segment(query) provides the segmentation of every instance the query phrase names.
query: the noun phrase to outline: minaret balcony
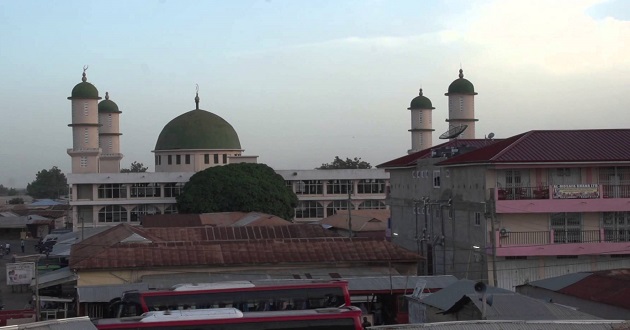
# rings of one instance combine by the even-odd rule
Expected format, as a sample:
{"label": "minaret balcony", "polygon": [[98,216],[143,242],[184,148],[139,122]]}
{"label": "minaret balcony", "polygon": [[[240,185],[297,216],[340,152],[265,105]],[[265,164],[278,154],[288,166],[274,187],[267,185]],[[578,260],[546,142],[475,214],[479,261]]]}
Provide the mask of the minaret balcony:
{"label": "minaret balcony", "polygon": [[123,154],[121,153],[104,153],[100,155],[100,159],[103,160],[108,159],[115,160],[119,160],[123,158]]}
{"label": "minaret balcony", "polygon": [[101,148],[80,148],[76,149],[70,148],[71,149],[67,149],[67,151],[68,155],[73,156],[77,155],[84,156],[94,155],[98,155],[102,152]]}

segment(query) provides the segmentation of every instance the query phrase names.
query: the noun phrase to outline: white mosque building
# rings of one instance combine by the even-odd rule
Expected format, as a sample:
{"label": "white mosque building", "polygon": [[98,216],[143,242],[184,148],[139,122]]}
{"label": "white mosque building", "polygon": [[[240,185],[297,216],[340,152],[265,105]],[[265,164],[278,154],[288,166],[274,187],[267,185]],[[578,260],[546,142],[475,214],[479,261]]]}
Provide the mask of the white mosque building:
{"label": "white mosque building", "polygon": [[[198,92],[195,98],[196,109],[184,113],[167,123],[159,135],[154,151],[155,157],[155,172],[120,173],[122,157],[120,138],[120,111],[118,105],[110,99],[107,92],[102,102],[97,88],[88,82],[84,68],[82,81],[74,87],[69,98],[71,102],[73,146],[67,151],[71,159],[71,172],[67,176],[70,192],[71,215],[67,225],[75,229],[115,225],[121,223],[139,224],[142,215],[177,213],[176,198],[185,184],[194,173],[215,166],[244,162],[256,163],[258,156],[245,156],[236,131],[227,121],[216,114],[200,109]],[[324,170],[277,170],[298,197],[299,203],[295,210],[294,222],[312,222],[334,214],[337,209],[348,209],[349,204],[352,209],[385,209],[386,194],[390,174],[379,169]],[[350,199],[348,197],[348,187],[352,187]]]}

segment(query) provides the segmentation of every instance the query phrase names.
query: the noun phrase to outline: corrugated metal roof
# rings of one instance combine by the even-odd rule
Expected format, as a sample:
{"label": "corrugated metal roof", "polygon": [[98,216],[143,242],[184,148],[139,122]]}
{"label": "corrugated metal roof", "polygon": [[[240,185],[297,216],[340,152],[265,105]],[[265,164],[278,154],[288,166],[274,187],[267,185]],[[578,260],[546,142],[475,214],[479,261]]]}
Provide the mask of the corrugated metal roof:
{"label": "corrugated metal roof", "polygon": [[371,292],[382,291],[387,291],[391,290],[396,291],[407,291],[407,294],[412,294],[415,287],[420,283],[425,284],[425,290],[433,290],[442,289],[458,281],[457,278],[451,275],[443,275],[441,276],[391,276],[367,277],[345,278],[342,279],[348,281],[350,291],[367,291]]}
{"label": "corrugated metal roof", "polygon": [[89,286],[85,286],[77,287],[77,292],[78,298],[81,303],[92,302],[110,302],[112,299],[121,297],[123,292],[133,290],[145,291],[149,289],[148,283],[132,283],[130,284],[111,285]]}
{"label": "corrugated metal roof", "polygon": [[[443,310],[448,310],[456,303],[462,299],[466,295],[476,293],[474,287],[476,282],[471,280],[467,280],[460,280],[446,287],[439,291],[421,299],[420,302]],[[511,291],[495,287],[487,286],[487,294],[506,293],[515,294]]]}
{"label": "corrugated metal roof", "polygon": [[43,321],[39,322],[35,322],[23,324],[0,327],[1,330],[19,330],[23,329],[36,330],[75,330],[79,329],[84,330],[88,330],[97,329],[95,325],[91,321],[89,317],[85,316],[86,317],[81,317],[61,319]]}
{"label": "corrugated metal roof", "polygon": [[160,238],[164,241],[176,242],[183,241],[223,241],[246,240],[275,239],[317,238],[320,237],[341,237],[339,235],[315,225],[305,224],[291,224],[282,226],[250,226],[228,227],[181,227],[175,228],[171,227],[167,228],[161,227],[144,228],[145,232]]}
{"label": "corrugated metal roof", "polygon": [[[71,282],[77,280],[77,277],[71,269],[67,267],[65,267],[40,275],[38,281],[38,288],[44,288],[63,283]],[[35,287],[35,280],[32,280],[31,286]]]}
{"label": "corrugated metal roof", "polygon": [[[502,320],[593,320],[599,318],[568,307],[536,299],[512,292],[508,294],[487,294],[486,297],[492,297],[492,306],[486,305],[486,315],[487,319]],[[466,295],[475,306],[482,312],[483,307],[482,296],[479,294],[470,294]]]}
{"label": "corrugated metal roof", "polygon": [[630,129],[594,129],[590,130],[535,130],[520,134],[504,140],[498,143],[447,159],[436,165],[450,165],[470,163],[546,163],[569,162],[630,162],[630,144],[620,141],[630,141]]}
{"label": "corrugated metal roof", "polygon": [[569,285],[561,289],[557,290],[557,292],[587,300],[620,307],[630,311],[630,269],[619,269],[613,270],[600,271],[593,273],[589,276],[584,278],[578,282]]}
{"label": "corrugated metal roof", "polygon": [[287,239],[244,241],[205,242],[201,241],[166,242],[141,244],[135,243],[110,245],[105,242],[96,247],[75,249],[79,243],[73,246],[70,259],[70,267],[74,269],[101,269],[147,267],[196,266],[224,266],[261,264],[272,265],[300,263],[326,263],[349,262],[355,263],[374,262],[396,262],[415,263],[422,259],[420,255],[397,246],[390,242],[379,240],[335,238],[318,238],[314,239]]}
{"label": "corrugated metal roof", "polygon": [[585,330],[601,330],[626,329],[630,326],[630,322],[618,320],[589,320],[569,321],[565,320],[557,321],[536,321],[502,320],[498,321],[490,320],[462,321],[399,325],[376,326],[372,327],[368,329],[395,330],[410,330],[421,329],[442,330],[572,330],[576,329]]}
{"label": "corrugated metal roof", "polygon": [[533,281],[525,285],[543,288],[549,290],[556,291],[580,281],[585,278],[593,274],[589,272],[580,272],[578,273],[572,273],[550,278],[539,280]]}
{"label": "corrugated metal roof", "polygon": [[406,155],[401,157],[381,164],[376,166],[378,168],[392,168],[411,167],[415,166],[417,161],[423,159],[430,158],[433,150],[437,150],[443,148],[458,147],[479,148],[494,144],[503,140],[497,139],[493,140],[487,139],[457,139],[440,144],[414,153]]}

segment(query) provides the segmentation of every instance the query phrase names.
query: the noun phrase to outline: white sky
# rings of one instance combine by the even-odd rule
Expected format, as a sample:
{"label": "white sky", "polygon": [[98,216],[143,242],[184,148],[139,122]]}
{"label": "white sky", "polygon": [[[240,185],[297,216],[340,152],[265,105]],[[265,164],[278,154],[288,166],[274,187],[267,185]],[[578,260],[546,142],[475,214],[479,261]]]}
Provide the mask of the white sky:
{"label": "white sky", "polygon": [[246,155],[260,155],[259,161],[277,169],[311,169],[338,157],[359,157],[374,165],[405,155],[410,146],[409,104],[421,86],[433,103],[434,144],[442,142],[436,137],[447,129],[447,86],[456,78],[460,65],[478,93],[475,101],[478,139],[493,131],[498,139],[537,129],[628,128],[630,115],[630,1],[573,0],[569,1],[442,1],[431,4],[424,1],[118,1],[96,2],[66,1],[62,3],[29,1],[0,2],[0,140],[0,185],[19,188],[34,180],[37,171],[57,166],[67,173],[70,169],[70,159],[65,150],[72,147],[69,92],[80,80],[83,65],[89,65],[88,80],[97,87],[102,97],[108,91],[121,110],[121,148],[125,156],[122,167],[138,160],[153,169],[153,147],[162,128],[175,117],[194,108],[195,83],[200,85],[201,108],[223,117],[235,127]]}

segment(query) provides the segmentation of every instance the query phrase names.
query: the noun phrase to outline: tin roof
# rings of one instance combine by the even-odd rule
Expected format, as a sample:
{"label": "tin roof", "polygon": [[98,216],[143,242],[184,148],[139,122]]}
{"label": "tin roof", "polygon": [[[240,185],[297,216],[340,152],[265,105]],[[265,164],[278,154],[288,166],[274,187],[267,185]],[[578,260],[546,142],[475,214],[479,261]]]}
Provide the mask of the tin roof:
{"label": "tin roof", "polygon": [[415,324],[378,326],[371,327],[368,329],[407,330],[427,329],[436,330],[572,330],[576,329],[583,330],[609,330],[618,329],[616,330],[626,329],[630,326],[630,322],[618,320],[545,320],[541,321],[533,320],[476,320],[472,321],[458,321]]}
{"label": "tin roof", "polygon": [[293,223],[276,216],[268,214],[256,212],[218,212],[216,213],[190,214],[165,214],[145,215],[142,219],[142,224],[144,228],[155,227],[182,227],[205,226],[232,226],[236,227],[243,226],[285,226]]}
{"label": "tin roof", "polygon": [[82,329],[86,330],[97,329],[88,316],[71,318],[51,320],[14,325],[0,327],[0,329],[5,330],[20,330],[24,329],[43,330],[71,330]]}
{"label": "tin roof", "polygon": [[442,165],[468,164],[475,163],[546,163],[569,162],[630,162],[630,144],[620,142],[630,140],[630,129],[591,129],[589,130],[535,130],[520,134],[479,149],[470,152],[455,156],[437,164]]}
{"label": "tin roof", "polygon": [[282,226],[253,226],[231,227],[209,227],[157,228],[143,228],[144,232],[151,234],[165,241],[175,242],[184,241],[222,241],[245,240],[272,239],[316,238],[319,237],[340,237],[339,235],[315,225],[307,224],[290,224]]}

